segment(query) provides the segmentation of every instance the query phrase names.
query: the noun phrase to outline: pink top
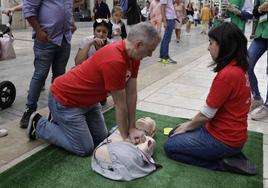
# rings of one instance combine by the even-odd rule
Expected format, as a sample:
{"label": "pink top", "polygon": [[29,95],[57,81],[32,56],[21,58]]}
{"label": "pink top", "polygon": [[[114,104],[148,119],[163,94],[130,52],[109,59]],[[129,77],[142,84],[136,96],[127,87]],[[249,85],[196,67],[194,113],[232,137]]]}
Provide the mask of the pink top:
{"label": "pink top", "polygon": [[153,0],[150,5],[149,9],[150,17],[151,20],[162,20],[161,11],[161,5],[160,1]]}
{"label": "pink top", "polygon": [[178,6],[175,2],[174,7],[177,19],[179,19],[179,20],[184,17],[185,13],[184,3],[182,1]]}

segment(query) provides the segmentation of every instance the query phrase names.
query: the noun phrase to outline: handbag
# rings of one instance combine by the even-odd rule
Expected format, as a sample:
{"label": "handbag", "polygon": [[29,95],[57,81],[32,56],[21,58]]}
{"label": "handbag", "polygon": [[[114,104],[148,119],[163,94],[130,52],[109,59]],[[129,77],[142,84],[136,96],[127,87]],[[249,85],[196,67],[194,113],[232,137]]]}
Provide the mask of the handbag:
{"label": "handbag", "polygon": [[1,38],[0,36],[0,60],[4,60],[9,59],[16,58],[16,56],[15,51],[13,46],[14,38],[14,37],[8,34],[4,34]]}

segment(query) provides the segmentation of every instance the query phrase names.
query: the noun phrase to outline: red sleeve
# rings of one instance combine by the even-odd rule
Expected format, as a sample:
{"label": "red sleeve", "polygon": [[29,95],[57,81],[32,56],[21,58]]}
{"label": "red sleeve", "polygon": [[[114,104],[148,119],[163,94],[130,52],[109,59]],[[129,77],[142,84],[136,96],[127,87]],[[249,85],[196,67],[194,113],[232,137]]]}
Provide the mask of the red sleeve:
{"label": "red sleeve", "polygon": [[219,108],[223,105],[230,95],[232,91],[232,86],[225,81],[224,81],[220,79],[215,79],[213,82],[206,100],[207,105],[212,108]]}
{"label": "red sleeve", "polygon": [[121,62],[107,62],[102,64],[101,68],[103,76],[105,87],[106,90],[109,91],[121,90],[125,88],[126,83],[126,65]]}
{"label": "red sleeve", "polygon": [[133,69],[131,74],[131,78],[137,78],[140,64],[140,61],[134,61],[133,64]]}

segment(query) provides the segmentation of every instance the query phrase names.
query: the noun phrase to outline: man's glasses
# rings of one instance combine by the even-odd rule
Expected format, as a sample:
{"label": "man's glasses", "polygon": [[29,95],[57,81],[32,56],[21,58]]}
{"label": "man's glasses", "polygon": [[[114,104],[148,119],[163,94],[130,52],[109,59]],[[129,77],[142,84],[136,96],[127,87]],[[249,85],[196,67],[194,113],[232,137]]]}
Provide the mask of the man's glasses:
{"label": "man's glasses", "polygon": [[105,19],[100,18],[96,19],[97,24],[98,23],[100,23],[104,22],[109,23],[109,19]]}

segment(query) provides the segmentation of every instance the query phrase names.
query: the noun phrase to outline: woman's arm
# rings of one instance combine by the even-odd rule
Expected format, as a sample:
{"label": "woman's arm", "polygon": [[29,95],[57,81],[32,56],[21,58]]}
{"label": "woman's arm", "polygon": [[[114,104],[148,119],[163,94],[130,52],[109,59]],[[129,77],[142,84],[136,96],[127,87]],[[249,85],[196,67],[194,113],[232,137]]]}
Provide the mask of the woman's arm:
{"label": "woman's arm", "polygon": [[193,130],[197,128],[206,123],[209,119],[209,118],[204,115],[200,112],[192,119],[193,120],[183,123],[177,128],[176,129],[172,135],[170,135],[171,137],[176,135],[179,134],[185,133],[185,132]]}

